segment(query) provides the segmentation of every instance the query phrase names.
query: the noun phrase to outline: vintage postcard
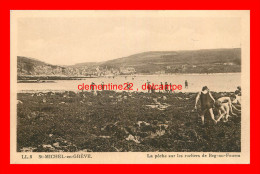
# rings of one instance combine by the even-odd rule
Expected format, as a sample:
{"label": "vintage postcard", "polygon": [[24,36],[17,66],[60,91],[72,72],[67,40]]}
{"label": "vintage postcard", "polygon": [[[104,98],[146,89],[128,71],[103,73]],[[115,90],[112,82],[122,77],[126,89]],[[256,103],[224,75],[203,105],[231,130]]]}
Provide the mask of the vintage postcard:
{"label": "vintage postcard", "polygon": [[43,11],[16,10],[10,11],[11,29],[11,119],[11,164],[18,164],[250,164],[250,158],[250,17],[250,11],[243,10],[193,11],[155,10],[143,11],[133,10],[129,11],[119,10],[104,11],[100,10],[80,11]]}

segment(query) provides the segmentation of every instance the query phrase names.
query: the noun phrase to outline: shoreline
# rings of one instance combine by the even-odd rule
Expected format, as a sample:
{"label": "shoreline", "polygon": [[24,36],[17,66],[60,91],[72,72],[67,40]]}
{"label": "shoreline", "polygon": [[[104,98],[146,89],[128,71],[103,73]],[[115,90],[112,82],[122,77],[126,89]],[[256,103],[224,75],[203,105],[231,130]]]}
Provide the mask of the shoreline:
{"label": "shoreline", "polygon": [[[67,90],[36,90],[38,91],[32,90],[23,90],[21,91],[17,91],[16,95],[17,94],[36,94],[40,93],[44,94],[51,93],[61,93],[72,92],[76,94],[85,93],[94,93],[91,91],[84,90],[83,92],[78,90],[77,91]],[[129,95],[134,94],[148,94],[148,91],[136,91],[130,92],[122,90],[123,91],[106,90],[102,91],[96,90],[97,93],[111,93],[120,94],[124,93]],[[151,96],[152,95],[170,95],[174,96],[176,94],[196,94],[200,91],[176,91],[173,93],[167,93],[163,92],[161,93],[157,92],[153,93],[149,93]],[[210,91],[213,93],[228,93],[232,94],[236,92],[232,91]]]}
{"label": "shoreline", "polygon": [[[46,80],[77,80],[87,78],[108,78],[115,77],[136,76],[166,76],[185,75],[224,75],[228,74],[230,75],[241,74],[241,72],[231,72],[229,73],[177,73],[159,74],[127,74],[123,75],[123,74],[118,75],[104,76],[60,76],[38,75],[28,76],[30,75],[18,75],[18,79],[21,78],[31,78],[29,80],[34,80],[34,78],[43,78]],[[28,79],[20,79],[22,80],[26,80]]]}
{"label": "shoreline", "polygon": [[[82,93],[82,90],[23,90],[15,92],[18,94],[35,93],[56,93],[69,92],[73,92],[77,94],[80,93]],[[118,91],[112,90],[103,90],[105,91],[100,90],[96,90],[96,92],[109,92],[120,93],[124,93],[124,92],[129,94],[136,93],[145,93],[143,94],[149,93],[145,90],[141,91],[133,91],[129,92],[125,90]],[[160,92],[150,93],[151,94],[167,94],[172,95],[180,93],[186,94],[197,93],[200,91],[176,91],[173,93],[164,93],[166,92],[158,93]],[[212,91],[210,92],[219,93],[234,93],[234,91]],[[84,90],[83,93],[92,93],[92,91],[88,90]]]}
{"label": "shoreline", "polygon": [[[127,75],[128,76],[165,76],[180,75],[224,75],[228,74],[232,75],[235,74],[233,75],[237,74],[241,74],[241,72],[233,72],[229,73],[182,73],[166,74],[141,74]],[[127,76],[125,75],[118,75],[121,76]]]}

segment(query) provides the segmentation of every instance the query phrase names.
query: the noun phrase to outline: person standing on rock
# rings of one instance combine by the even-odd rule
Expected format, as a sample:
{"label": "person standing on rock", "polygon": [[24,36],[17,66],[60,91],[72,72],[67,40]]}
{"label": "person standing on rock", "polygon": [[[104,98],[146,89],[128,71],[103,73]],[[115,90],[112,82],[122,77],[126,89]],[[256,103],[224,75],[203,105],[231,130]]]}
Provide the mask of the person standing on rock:
{"label": "person standing on rock", "polygon": [[211,94],[207,86],[205,86],[201,89],[203,90],[199,92],[196,98],[195,103],[195,110],[197,110],[197,104],[200,99],[201,101],[201,112],[200,116],[202,121],[203,126],[204,124],[204,116],[207,111],[209,111],[211,118],[214,122],[216,125],[217,121],[216,122],[215,117],[213,111],[213,106],[215,102],[215,100]]}

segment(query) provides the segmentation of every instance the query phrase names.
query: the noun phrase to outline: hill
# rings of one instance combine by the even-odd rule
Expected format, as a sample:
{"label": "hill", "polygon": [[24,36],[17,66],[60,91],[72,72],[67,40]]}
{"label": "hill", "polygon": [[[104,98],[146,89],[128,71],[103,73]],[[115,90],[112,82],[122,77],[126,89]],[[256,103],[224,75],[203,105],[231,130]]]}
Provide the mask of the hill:
{"label": "hill", "polygon": [[17,58],[17,66],[18,76],[36,76],[34,75],[43,76],[72,76],[103,75],[110,73],[117,72],[121,73],[125,71],[124,69],[131,68],[131,73],[144,74],[179,73],[222,73],[241,72],[241,48],[235,48],[233,49],[212,49],[202,50],[180,51],[157,51],[145,52],[103,62],[90,62],[77,64],[69,66],[60,66],[48,64],[38,60],[31,58],[19,56]]}
{"label": "hill", "polygon": [[33,58],[18,56],[17,59],[17,70],[18,76],[21,75],[55,75],[60,76],[58,75],[63,75],[64,73],[65,68],[60,66],[48,64],[46,63]]}
{"label": "hill", "polygon": [[159,71],[164,71],[167,73],[209,73],[232,72],[241,72],[241,48],[237,48],[233,49],[214,49],[206,50],[184,51],[164,51],[146,52],[125,57],[104,62],[100,65],[115,68],[127,66],[134,67],[137,73],[155,73]]}

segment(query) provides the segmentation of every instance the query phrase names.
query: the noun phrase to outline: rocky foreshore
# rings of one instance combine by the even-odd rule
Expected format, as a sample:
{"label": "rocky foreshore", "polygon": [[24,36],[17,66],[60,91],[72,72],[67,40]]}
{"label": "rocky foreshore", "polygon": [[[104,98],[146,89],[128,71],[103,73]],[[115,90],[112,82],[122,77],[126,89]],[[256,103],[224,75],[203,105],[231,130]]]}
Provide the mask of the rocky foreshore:
{"label": "rocky foreshore", "polygon": [[[96,94],[89,92],[84,92],[76,93],[67,91],[65,92],[29,93],[18,93],[17,100],[17,151],[28,152],[76,152],[80,151],[93,152],[153,152],[157,151],[178,152],[200,151],[209,152],[237,152],[241,151],[241,115],[231,117],[227,123],[219,122],[215,125],[211,122],[210,115],[206,115],[206,124],[202,127],[197,111],[194,111],[195,93],[156,93],[152,94],[140,92],[138,93],[131,93],[123,92],[119,93],[112,91],[100,91]],[[212,93],[215,98],[223,96],[230,96],[232,93]],[[218,113],[214,110],[216,117]]]}

